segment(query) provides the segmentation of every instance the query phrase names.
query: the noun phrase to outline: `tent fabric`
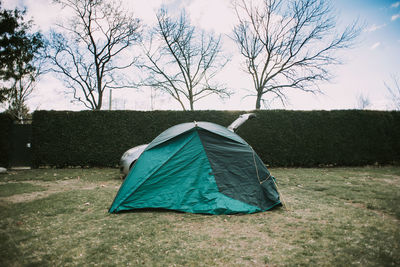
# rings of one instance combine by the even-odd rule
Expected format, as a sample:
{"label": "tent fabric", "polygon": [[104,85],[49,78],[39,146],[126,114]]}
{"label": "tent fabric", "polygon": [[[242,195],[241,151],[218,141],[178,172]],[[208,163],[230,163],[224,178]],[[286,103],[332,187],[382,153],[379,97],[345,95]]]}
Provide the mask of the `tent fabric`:
{"label": "tent fabric", "polygon": [[205,122],[179,124],[166,130],[153,140],[139,158],[121,186],[108,212],[115,213],[122,211],[146,208],[161,208],[194,213],[219,214],[252,213],[268,210],[280,203],[279,196],[273,178],[261,160],[247,143],[236,134],[219,125]]}
{"label": "tent fabric", "polygon": [[228,138],[240,143],[247,144],[245,141],[236,134],[228,130],[224,127],[213,123],[205,122],[191,122],[189,123],[183,123],[172,127],[166,130],[154,139],[149,145],[146,149],[150,149],[155,146],[166,141],[186,132],[196,127],[209,131],[224,137]]}

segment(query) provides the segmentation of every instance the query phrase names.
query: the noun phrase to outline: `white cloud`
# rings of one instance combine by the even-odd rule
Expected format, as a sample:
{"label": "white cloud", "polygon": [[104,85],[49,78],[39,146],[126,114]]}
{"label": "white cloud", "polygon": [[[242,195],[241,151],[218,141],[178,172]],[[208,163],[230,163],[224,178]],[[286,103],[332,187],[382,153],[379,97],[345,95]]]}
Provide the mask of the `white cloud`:
{"label": "white cloud", "polygon": [[394,21],[400,18],[400,13],[398,14],[396,14],[391,17],[391,21]]}
{"label": "white cloud", "polygon": [[377,42],[371,46],[370,49],[373,50],[374,50],[380,46],[382,44],[379,42]]}
{"label": "white cloud", "polygon": [[124,5],[128,7],[129,7],[132,12],[133,10],[134,17],[138,17],[142,20],[144,24],[150,25],[154,25],[156,22],[156,14],[159,9],[163,6],[167,7],[171,7],[171,6],[179,10],[181,6],[176,6],[173,0],[161,0],[141,1],[123,0]]}
{"label": "white cloud", "polygon": [[391,8],[396,8],[400,6],[400,1],[396,2],[391,5]]}
{"label": "white cloud", "polygon": [[17,8],[22,9],[27,8],[26,20],[33,19],[34,26],[33,30],[41,30],[45,32],[53,25],[63,17],[61,7],[60,9],[58,5],[54,5],[51,1],[45,0],[28,0],[23,1],[7,0],[3,1],[4,3],[4,9],[12,9]]}
{"label": "white cloud", "polygon": [[194,24],[199,26],[206,30],[214,31],[217,33],[230,33],[236,20],[233,10],[231,10],[230,6],[230,2],[227,0],[221,0],[217,1],[211,0],[194,0],[189,2],[186,6],[186,10],[187,10],[191,19]]}
{"label": "white cloud", "polygon": [[364,32],[373,32],[378,30],[386,26],[386,24],[378,25],[374,24],[364,30]]}

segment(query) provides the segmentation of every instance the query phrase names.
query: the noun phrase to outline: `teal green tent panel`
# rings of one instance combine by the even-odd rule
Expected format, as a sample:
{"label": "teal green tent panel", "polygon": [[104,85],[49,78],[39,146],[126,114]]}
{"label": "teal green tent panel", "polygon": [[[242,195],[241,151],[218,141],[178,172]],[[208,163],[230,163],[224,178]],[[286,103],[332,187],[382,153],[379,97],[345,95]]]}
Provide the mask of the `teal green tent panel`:
{"label": "teal green tent panel", "polygon": [[147,178],[157,171],[158,169],[163,167],[163,164],[172,158],[190,139],[186,140],[187,135],[183,135],[178,138],[177,142],[168,142],[164,143],[164,145],[154,149],[145,151],[139,158],[127,177],[126,177],[117,194],[110,209],[110,212],[114,212],[117,211],[117,207],[131,195],[132,195],[141,184],[145,182]]}
{"label": "teal green tent panel", "polygon": [[[261,211],[259,207],[248,204],[229,197],[220,192],[217,185],[207,156],[205,152],[197,131],[191,129],[190,131],[180,135],[170,140],[144,152],[122,186],[110,210],[110,212],[143,208],[162,208],[187,212],[217,214],[250,213]],[[157,167],[147,167],[152,165],[156,165]],[[164,156],[169,154],[169,158]],[[158,161],[159,164],[153,164]]]}
{"label": "teal green tent panel", "polygon": [[160,134],[150,143],[146,149],[146,150],[150,150],[152,148],[169,140],[175,137],[183,134],[188,131],[192,129],[194,124],[192,123],[182,123],[169,128]]}

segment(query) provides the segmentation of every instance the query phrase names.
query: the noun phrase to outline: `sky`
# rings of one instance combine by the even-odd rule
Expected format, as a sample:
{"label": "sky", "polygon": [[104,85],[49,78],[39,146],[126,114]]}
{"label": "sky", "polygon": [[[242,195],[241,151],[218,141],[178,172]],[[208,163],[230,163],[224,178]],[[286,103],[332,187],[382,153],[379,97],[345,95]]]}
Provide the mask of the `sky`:
{"label": "sky", "polygon": [[[334,78],[329,82],[319,83],[322,94],[313,94],[295,91],[287,93],[289,101],[285,106],[278,102],[273,102],[269,108],[277,109],[306,110],[317,110],[350,109],[358,108],[358,99],[362,96],[371,102],[367,109],[386,110],[391,109],[388,92],[385,87],[384,82],[390,84],[391,75],[400,75],[400,1],[394,0],[334,0],[332,4],[337,17],[339,30],[356,20],[362,25],[363,29],[354,48],[339,53],[343,64],[331,67]],[[124,0],[124,5],[146,24],[151,26],[155,21],[155,12],[163,3],[173,12],[178,12],[184,8],[195,26],[223,36],[223,47],[231,60],[218,76],[218,80],[226,84],[229,89],[236,93],[228,99],[222,100],[215,96],[207,97],[195,104],[195,109],[240,110],[251,110],[255,108],[255,97],[246,97],[248,90],[252,88],[251,77],[240,69],[242,60],[233,41],[229,38],[236,20],[229,0]],[[29,110],[82,110],[86,108],[82,105],[71,103],[71,97],[65,93],[66,89],[61,81],[50,73],[42,76],[34,92],[28,101]],[[112,90],[112,109],[147,110],[164,110],[181,109],[179,104],[166,95],[146,89],[139,90],[131,89]],[[32,19],[35,24],[35,28],[45,34],[59,21],[69,15],[50,0],[3,0],[3,8],[11,9],[15,7],[27,9],[27,17]],[[109,92],[106,91],[104,109],[109,109]]]}

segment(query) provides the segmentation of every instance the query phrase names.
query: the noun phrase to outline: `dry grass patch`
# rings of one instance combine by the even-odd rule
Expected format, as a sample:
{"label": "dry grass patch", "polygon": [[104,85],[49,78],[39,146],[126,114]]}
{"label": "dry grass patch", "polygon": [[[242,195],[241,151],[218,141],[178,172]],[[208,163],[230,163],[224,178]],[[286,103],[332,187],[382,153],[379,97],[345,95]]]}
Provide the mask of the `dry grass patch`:
{"label": "dry grass patch", "polygon": [[[14,203],[27,202],[39,199],[45,198],[53,194],[58,193],[74,190],[92,190],[100,185],[95,183],[91,183],[83,181],[79,179],[70,179],[68,180],[61,180],[52,182],[38,181],[26,181],[13,183],[12,181],[7,184],[14,184],[18,187],[24,187],[27,185],[31,185],[31,192],[19,194],[15,194],[5,197],[0,197],[0,201],[2,201]],[[104,186],[105,186],[105,182],[99,186]],[[37,190],[38,187],[42,190]]]}
{"label": "dry grass patch", "polygon": [[[399,185],[400,167],[362,168],[306,169],[272,169],[289,209],[277,208],[271,211],[248,215],[226,215],[216,216],[182,213],[172,211],[144,210],[119,214],[108,214],[108,209],[121,183],[117,169],[97,169],[33,170],[0,177],[0,190],[5,187],[15,193],[1,198],[0,223],[0,266],[38,265],[43,266],[175,266],[308,266],[312,265],[325,266],[400,266],[400,191]],[[37,186],[38,193],[34,187],[25,192],[16,190],[20,185]]]}

